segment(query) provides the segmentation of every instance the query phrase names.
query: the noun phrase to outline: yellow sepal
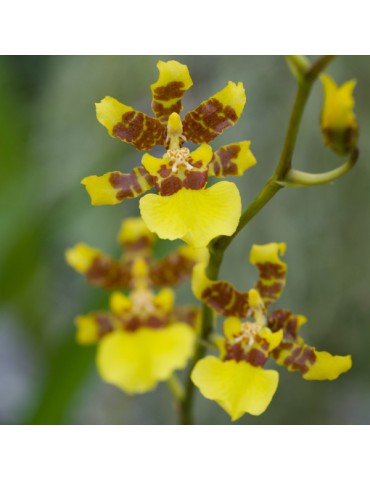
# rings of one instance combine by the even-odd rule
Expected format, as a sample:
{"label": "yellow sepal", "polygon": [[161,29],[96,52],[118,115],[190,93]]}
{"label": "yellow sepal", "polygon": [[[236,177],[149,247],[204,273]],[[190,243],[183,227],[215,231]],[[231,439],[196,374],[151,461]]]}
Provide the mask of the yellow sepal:
{"label": "yellow sepal", "polygon": [[118,235],[118,239],[119,243],[123,244],[128,243],[133,243],[142,238],[148,238],[152,242],[154,241],[155,237],[152,232],[150,232],[143,221],[140,217],[133,217],[131,218],[127,218],[122,222],[120,230]]}
{"label": "yellow sepal", "polygon": [[77,327],[76,336],[76,342],[82,345],[87,345],[94,344],[98,341],[99,337],[99,327],[95,318],[93,315],[83,315],[79,316],[75,319],[76,329]]}
{"label": "yellow sepal", "polygon": [[246,102],[246,96],[244,87],[242,82],[235,83],[231,81],[229,81],[227,86],[219,92],[212,96],[215,98],[223,104],[223,105],[231,107],[239,118],[242,113]]}
{"label": "yellow sepal", "polygon": [[120,123],[122,119],[122,115],[126,113],[135,110],[131,107],[123,104],[112,97],[107,96],[98,103],[96,103],[96,113],[98,121],[104,126],[106,127],[110,135],[113,136],[113,129],[116,124]]}
{"label": "yellow sepal", "polygon": [[85,177],[81,182],[86,188],[91,200],[91,204],[95,206],[100,205],[115,205],[121,202],[123,200],[117,198],[117,194],[119,190],[115,189],[112,185],[110,181],[111,176],[113,172],[109,172],[101,176],[96,176],[96,175]]}
{"label": "yellow sepal", "polygon": [[310,366],[308,372],[303,375],[303,378],[307,380],[334,380],[338,378],[341,374],[349,370],[352,366],[352,360],[350,355],[344,356],[331,355],[330,353],[324,351],[320,352],[315,350],[316,359],[314,364]]}
{"label": "yellow sepal", "polygon": [[84,274],[91,266],[95,258],[99,257],[103,255],[101,251],[97,249],[93,248],[88,245],[83,243],[79,243],[65,252],[65,256],[66,262],[78,272]]}

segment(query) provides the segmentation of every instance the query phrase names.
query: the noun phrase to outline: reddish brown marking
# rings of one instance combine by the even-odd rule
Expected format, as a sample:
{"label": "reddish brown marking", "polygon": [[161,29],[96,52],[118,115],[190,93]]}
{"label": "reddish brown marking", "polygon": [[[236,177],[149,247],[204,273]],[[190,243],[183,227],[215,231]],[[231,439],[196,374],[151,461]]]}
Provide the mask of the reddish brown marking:
{"label": "reddish brown marking", "polygon": [[123,200],[127,198],[133,198],[140,194],[144,192],[138,180],[138,175],[142,176],[151,187],[154,184],[152,176],[146,171],[144,167],[140,166],[129,174],[123,174],[119,172],[112,172],[109,178],[109,181],[113,188],[119,190],[116,195],[117,200]]}
{"label": "reddish brown marking", "polygon": [[86,273],[87,280],[94,285],[109,289],[114,288],[127,288],[131,276],[128,270],[126,270],[125,266],[118,263],[117,261],[105,256],[97,256]]}
{"label": "reddish brown marking", "polygon": [[210,98],[209,100],[201,104],[194,110],[186,115],[183,124],[183,132],[187,139],[192,142],[195,143],[209,142],[215,139],[222,131],[235,123],[238,118],[234,109],[229,106],[224,107],[222,103],[215,98]]}
{"label": "reddish brown marking", "polygon": [[269,262],[265,262],[263,263],[256,263],[256,267],[257,267],[260,273],[261,278],[264,279],[285,279],[286,271],[284,266],[280,264],[276,263]]}
{"label": "reddish brown marking", "polygon": [[208,176],[208,172],[206,171],[203,172],[199,171],[195,171],[191,170],[191,171],[186,172],[186,176],[183,182],[183,186],[188,189],[197,190],[198,190],[202,189],[205,185],[207,181]]}
{"label": "reddish brown marking", "polygon": [[292,314],[292,312],[288,310],[274,310],[268,317],[268,324],[270,329],[274,332],[283,329],[284,340],[296,340],[298,336],[298,320],[296,316]]}
{"label": "reddish brown marking", "polygon": [[230,146],[220,148],[219,150],[214,153],[211,163],[213,164],[214,171],[216,176],[220,175],[224,176],[229,175],[238,175],[238,168],[236,163],[231,160],[238,158],[241,148],[239,145],[228,145]]}
{"label": "reddish brown marking", "polygon": [[238,343],[231,344],[226,343],[226,354],[223,360],[234,360],[238,362],[242,361],[246,361],[254,366],[258,366],[263,367],[267,360],[267,355],[257,348],[252,348],[249,350],[244,350],[242,343]]}
{"label": "reddish brown marking", "polygon": [[114,329],[112,322],[112,319],[109,314],[99,313],[95,315],[95,317],[98,327],[98,337],[101,338],[105,335],[113,331]]}
{"label": "reddish brown marking", "polygon": [[143,251],[147,251],[152,246],[153,242],[153,240],[147,236],[143,236],[133,241],[123,241],[122,244],[127,252],[129,253],[133,252],[138,253]]}
{"label": "reddish brown marking", "polygon": [[198,316],[200,310],[195,307],[175,307],[174,311],[173,312],[173,320],[172,318],[173,323],[175,323],[179,322],[184,323],[194,328],[196,325],[196,320]]}
{"label": "reddish brown marking", "polygon": [[164,196],[168,196],[172,195],[180,190],[183,186],[182,181],[177,177],[173,175],[165,179],[159,184],[157,188],[158,188],[160,195]]}
{"label": "reddish brown marking", "polygon": [[164,138],[165,128],[159,120],[148,116],[140,112],[130,111],[122,115],[122,120],[113,127],[113,136],[120,138],[122,140],[132,144],[139,150],[148,150],[157,145],[164,145]]}
{"label": "reddish brown marking", "polygon": [[182,97],[186,90],[184,89],[185,85],[182,81],[173,81],[168,83],[168,84],[164,86],[160,86],[155,89],[153,93],[154,100],[167,101]]}
{"label": "reddish brown marking", "polygon": [[284,360],[284,365],[290,367],[294,370],[300,370],[303,374],[308,372],[310,365],[314,364],[316,359],[316,355],[313,349],[305,344],[301,346],[296,346],[289,357]]}
{"label": "reddish brown marking", "polygon": [[195,261],[175,251],[163,260],[153,265],[150,271],[150,275],[154,285],[157,286],[173,286],[188,278],[192,274],[192,270],[195,264]]}
{"label": "reddish brown marking", "polygon": [[172,172],[170,168],[169,169],[167,165],[161,165],[158,171],[159,176],[163,178],[167,178]]}
{"label": "reddish brown marking", "polygon": [[158,119],[162,122],[167,122],[167,121],[172,112],[180,113],[182,109],[182,104],[180,99],[169,107],[164,107],[163,104],[159,103],[155,101],[152,102],[152,109]]}
{"label": "reddish brown marking", "polygon": [[231,315],[241,318],[246,317],[249,306],[248,297],[248,293],[243,293],[239,292],[226,282],[217,282],[204,290],[202,294],[202,300],[217,311],[226,316]]}

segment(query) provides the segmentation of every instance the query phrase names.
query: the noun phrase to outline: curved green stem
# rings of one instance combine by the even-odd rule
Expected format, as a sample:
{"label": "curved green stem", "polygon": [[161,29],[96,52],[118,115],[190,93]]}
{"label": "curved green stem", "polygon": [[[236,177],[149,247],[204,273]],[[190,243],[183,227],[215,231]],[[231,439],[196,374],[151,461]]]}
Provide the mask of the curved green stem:
{"label": "curved green stem", "polygon": [[309,173],[293,169],[288,172],[284,179],[284,181],[280,182],[280,186],[291,187],[298,187],[320,185],[326,184],[332,182],[337,179],[344,175],[353,168],[357,161],[359,153],[358,148],[352,151],[350,158],[344,163],[344,164],[337,168],[327,172],[323,173]]}
{"label": "curved green stem", "polygon": [[[217,279],[225,251],[236,236],[271,199],[280,189],[289,184],[288,178],[293,180],[297,186],[298,181],[307,181],[301,185],[316,185],[324,183],[342,175],[352,167],[356,160],[357,156],[338,169],[324,174],[305,174],[291,169],[291,161],[304,109],[314,81],[320,73],[335,56],[324,56],[311,65],[304,57],[290,56],[290,65],[300,74],[295,75],[298,83],[298,87],[289,122],[284,144],[279,161],[274,173],[251,203],[242,214],[237,228],[233,235],[228,237],[224,236],[218,237],[209,244],[210,259],[207,269],[207,275],[212,281]],[[185,395],[181,404],[180,414],[182,424],[192,424],[192,409],[194,393],[194,386],[190,377],[191,372],[196,362],[206,354],[206,347],[203,343],[199,343],[189,370],[189,375],[185,387]],[[204,303],[201,339],[206,340],[213,331],[214,315],[211,309]],[[307,180],[309,175],[319,175],[314,182]]]}

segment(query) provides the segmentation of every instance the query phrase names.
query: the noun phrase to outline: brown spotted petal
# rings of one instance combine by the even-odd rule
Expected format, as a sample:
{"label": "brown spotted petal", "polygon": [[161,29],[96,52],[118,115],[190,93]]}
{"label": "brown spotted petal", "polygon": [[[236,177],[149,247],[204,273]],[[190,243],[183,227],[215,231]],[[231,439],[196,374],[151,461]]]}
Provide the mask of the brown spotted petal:
{"label": "brown spotted petal", "polygon": [[129,268],[97,249],[83,243],[79,243],[66,251],[65,255],[67,263],[79,273],[84,275],[91,284],[106,288],[124,288],[128,287],[131,276]]}
{"label": "brown spotted petal", "polygon": [[192,281],[192,286],[193,292],[196,297],[219,313],[225,316],[234,316],[239,318],[243,318],[247,316],[250,305],[249,304],[249,292],[238,292],[230,283],[223,281],[211,281],[206,275],[205,271],[206,265],[203,263],[194,267]]}
{"label": "brown spotted petal", "polygon": [[281,294],[286,282],[287,265],[279,258],[279,254],[284,254],[286,247],[285,243],[271,243],[263,245],[253,245],[250,254],[250,262],[257,267],[259,274],[259,278],[255,286],[263,300],[266,307],[267,307],[277,300]]}
{"label": "brown spotted petal", "polygon": [[250,141],[244,141],[227,145],[220,148],[215,152],[214,152],[212,160],[209,165],[209,176],[223,177],[231,175],[234,176],[241,176],[245,171],[256,163],[256,160],[250,149]]}
{"label": "brown spotted petal", "polygon": [[159,77],[156,83],[151,85],[152,95],[152,109],[156,116],[161,122],[166,123],[171,113],[180,113],[182,109],[182,105],[181,101],[184,94],[193,84],[187,66],[183,65],[176,61],[172,60],[167,62],[159,61],[157,65],[159,72]]}
{"label": "brown spotted petal", "polygon": [[283,329],[283,340],[278,347],[273,350],[271,355],[277,363],[285,367],[291,371],[299,371],[305,380],[333,380],[350,369],[352,365],[351,355],[342,356],[334,355],[324,351],[318,351],[313,347],[305,344],[302,338],[298,336],[298,331],[301,325],[306,321],[305,317],[299,315],[295,315],[291,312],[286,310],[279,310],[271,313],[267,321],[272,331],[281,328]]}
{"label": "brown spotted petal", "polygon": [[208,143],[213,140],[227,128],[235,124],[238,120],[243,110],[246,100],[244,88],[240,81],[237,85],[233,82],[229,82],[225,88],[202,103],[194,110],[190,112],[185,116],[183,124],[183,133],[188,141],[195,143]]}
{"label": "brown spotted petal", "polygon": [[185,246],[186,247],[181,247],[176,251],[170,254],[164,259],[154,263],[150,271],[150,276],[154,286],[175,286],[190,277],[194,267],[198,261],[198,257],[195,252],[200,249],[195,250]]}
{"label": "brown spotted petal", "polygon": [[81,182],[86,188],[91,200],[92,205],[114,205],[119,203],[128,198],[134,198],[151,189],[153,185],[153,179],[143,166],[141,166],[133,169],[131,173],[127,174],[116,171],[107,173],[101,176],[96,175],[85,177]]}
{"label": "brown spotted petal", "polygon": [[107,96],[100,103],[96,104],[96,108],[97,118],[100,123],[106,127],[110,135],[134,146],[139,150],[148,150],[157,145],[164,145],[165,137],[165,127],[160,121],[119,102],[114,98]]}

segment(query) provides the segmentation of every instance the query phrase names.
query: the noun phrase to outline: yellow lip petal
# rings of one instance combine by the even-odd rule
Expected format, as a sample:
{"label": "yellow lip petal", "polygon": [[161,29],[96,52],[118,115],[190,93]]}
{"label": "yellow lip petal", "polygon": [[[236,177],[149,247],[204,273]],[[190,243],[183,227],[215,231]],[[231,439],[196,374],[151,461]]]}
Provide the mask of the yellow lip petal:
{"label": "yellow lip petal", "polygon": [[181,239],[196,248],[205,247],[215,237],[221,235],[231,236],[237,228],[241,212],[241,201],[239,192],[235,184],[228,182],[220,182],[208,189],[198,190],[182,189],[170,196],[162,196],[151,194],[147,195],[141,199],[140,204],[141,215],[148,228],[161,238],[170,240]]}
{"label": "yellow lip petal", "polygon": [[116,386],[129,394],[143,393],[153,389],[159,381],[167,380],[174,370],[184,368],[194,349],[195,334],[189,325],[182,324],[176,324],[162,329],[157,329],[142,328],[134,332],[117,331],[106,336],[100,342],[97,355],[97,364],[98,370],[103,380]]}
{"label": "yellow lip petal", "polygon": [[218,403],[231,417],[234,422],[245,413],[253,415],[259,415],[263,413],[270,403],[278,385],[278,372],[271,370],[265,370],[259,367],[255,367],[246,362],[223,361],[215,357],[208,356],[204,358],[197,363],[191,375],[192,381],[200,390],[203,396]]}

